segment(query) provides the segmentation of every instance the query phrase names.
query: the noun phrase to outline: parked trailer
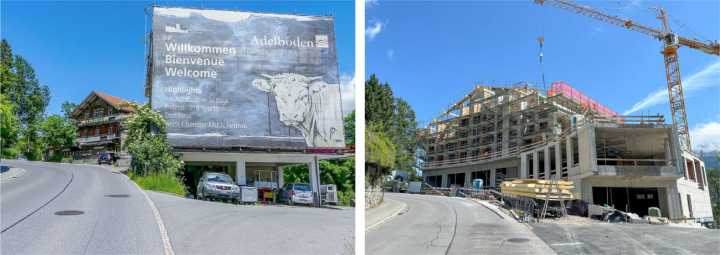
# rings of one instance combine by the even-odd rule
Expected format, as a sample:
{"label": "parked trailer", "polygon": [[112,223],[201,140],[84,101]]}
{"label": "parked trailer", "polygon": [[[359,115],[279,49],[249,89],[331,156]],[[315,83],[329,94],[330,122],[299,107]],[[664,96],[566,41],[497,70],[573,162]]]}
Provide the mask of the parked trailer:
{"label": "parked trailer", "polygon": [[337,205],[338,201],[337,192],[337,186],[333,184],[327,184],[325,185],[321,185],[320,187],[322,203],[325,204],[330,204]]}

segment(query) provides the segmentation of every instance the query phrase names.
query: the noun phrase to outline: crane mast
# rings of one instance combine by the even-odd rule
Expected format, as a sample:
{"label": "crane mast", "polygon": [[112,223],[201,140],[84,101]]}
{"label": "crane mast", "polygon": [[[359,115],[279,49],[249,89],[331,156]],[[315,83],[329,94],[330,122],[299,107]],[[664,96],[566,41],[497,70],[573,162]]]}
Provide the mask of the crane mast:
{"label": "crane mast", "polygon": [[668,23],[666,12],[660,8],[652,8],[659,12],[657,18],[662,21],[663,28],[662,30],[636,23],[631,20],[604,13],[594,9],[563,0],[533,0],[537,4],[546,4],[550,5],[619,26],[642,33],[650,35],[662,41],[664,46],[662,53],[664,57],[667,83],[673,123],[676,127],[682,147],[688,151],[692,152],[689,134],[689,127],[687,121],[682,84],[679,68],[678,55],[676,49],[681,46],[697,49],[706,53],[720,56],[720,43],[705,43],[681,37],[674,33]]}

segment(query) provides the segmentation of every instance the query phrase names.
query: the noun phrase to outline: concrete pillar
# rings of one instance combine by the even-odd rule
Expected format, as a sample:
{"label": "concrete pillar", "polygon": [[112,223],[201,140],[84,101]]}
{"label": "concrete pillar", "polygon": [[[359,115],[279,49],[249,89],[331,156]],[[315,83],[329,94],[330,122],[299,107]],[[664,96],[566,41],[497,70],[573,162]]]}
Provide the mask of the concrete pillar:
{"label": "concrete pillar", "polygon": [[277,167],[278,183],[278,187],[280,187],[284,186],[283,171],[283,166],[279,166]]}
{"label": "concrete pillar", "polygon": [[573,167],[574,163],[573,165],[574,160],[573,147],[572,137],[568,136],[566,140],[566,153],[568,172],[570,173],[571,171],[569,170]]}
{"label": "concrete pillar", "polygon": [[689,180],[689,168],[687,166],[687,161],[685,157],[684,156],[682,160],[682,164],[681,166],[684,170],[685,180]]}
{"label": "concrete pillar", "polygon": [[[313,193],[314,192],[318,197],[320,194],[320,188],[319,171],[320,173],[317,157],[314,157],[314,160],[308,163],[310,185]],[[322,206],[319,204],[314,205],[318,207]]]}
{"label": "concrete pillar", "polygon": [[[664,139],[664,144],[665,158],[666,160],[670,160],[672,159],[671,154],[669,142],[667,138]],[[669,166],[672,164],[669,162],[665,162],[661,165],[665,166]]]}
{"label": "concrete pillar", "polygon": [[236,161],[236,182],[240,185],[247,185],[246,172],[246,162],[244,161]]}
{"label": "concrete pillar", "polygon": [[528,177],[528,165],[527,154],[521,154],[520,170],[520,174],[519,175],[520,179],[527,179]]}
{"label": "concrete pillar", "polygon": [[463,187],[466,188],[472,188],[472,182],[471,177],[472,171],[468,171],[466,172],[465,173],[465,183]]}
{"label": "concrete pillar", "polygon": [[549,146],[545,146],[544,151],[544,163],[545,179],[548,180],[550,179],[551,172],[550,152],[549,147],[551,146],[547,145]]}
{"label": "concrete pillar", "polygon": [[490,170],[490,175],[488,179],[489,180],[489,184],[484,184],[482,185],[494,187],[496,186],[496,178],[497,173],[495,168],[494,168]]}
{"label": "concrete pillar", "polygon": [[448,183],[448,179],[449,175],[447,174],[442,174],[441,177],[442,175],[441,186],[443,188],[445,188],[449,187]]}
{"label": "concrete pillar", "polygon": [[555,156],[554,154],[556,164],[555,165],[556,175],[559,177],[557,178],[562,178],[562,159],[561,144],[562,143],[558,142],[556,143],[555,144]]}
{"label": "concrete pillar", "polygon": [[533,172],[530,176],[530,178],[536,179],[539,178],[539,163],[538,156],[539,158],[538,151],[536,150],[534,151],[533,152],[533,167],[532,165]]}

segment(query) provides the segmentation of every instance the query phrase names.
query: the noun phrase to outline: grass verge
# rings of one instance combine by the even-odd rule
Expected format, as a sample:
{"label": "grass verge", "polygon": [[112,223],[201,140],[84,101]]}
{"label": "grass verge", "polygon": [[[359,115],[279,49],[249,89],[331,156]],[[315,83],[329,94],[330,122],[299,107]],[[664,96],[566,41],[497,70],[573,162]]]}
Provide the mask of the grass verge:
{"label": "grass verge", "polygon": [[131,172],[128,172],[128,176],[132,180],[136,182],[142,189],[149,190],[161,191],[166,192],[177,194],[181,196],[185,196],[185,187],[181,180],[171,174],[154,174],[146,176],[137,175]]}

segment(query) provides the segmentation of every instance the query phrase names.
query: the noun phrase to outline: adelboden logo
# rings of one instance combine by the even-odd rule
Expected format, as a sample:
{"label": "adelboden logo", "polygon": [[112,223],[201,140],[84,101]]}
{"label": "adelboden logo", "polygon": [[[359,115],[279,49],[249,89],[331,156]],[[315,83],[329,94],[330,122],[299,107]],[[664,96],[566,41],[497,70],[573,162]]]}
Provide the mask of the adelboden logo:
{"label": "adelboden logo", "polygon": [[250,45],[275,46],[300,47],[305,47],[328,48],[329,44],[327,35],[315,35],[315,42],[308,40],[302,40],[298,37],[291,39],[284,39],[278,36],[273,36],[269,38],[266,36],[259,38],[254,35]]}
{"label": "adelboden logo", "polygon": [[321,48],[328,48],[329,46],[328,36],[326,35],[316,35],[316,47]]}

